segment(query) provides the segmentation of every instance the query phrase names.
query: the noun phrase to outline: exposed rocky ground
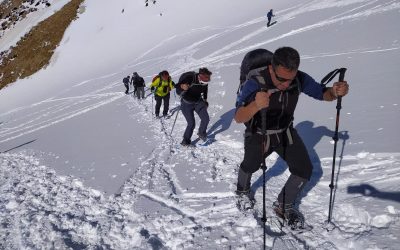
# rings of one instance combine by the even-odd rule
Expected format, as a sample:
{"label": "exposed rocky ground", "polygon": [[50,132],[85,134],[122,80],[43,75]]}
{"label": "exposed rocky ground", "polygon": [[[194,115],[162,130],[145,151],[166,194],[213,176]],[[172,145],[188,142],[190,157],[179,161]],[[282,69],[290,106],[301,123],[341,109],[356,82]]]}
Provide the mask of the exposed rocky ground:
{"label": "exposed rocky ground", "polygon": [[43,8],[51,6],[51,1],[47,0],[5,0],[0,3],[0,37],[4,36],[4,31],[9,28],[15,25],[19,21],[25,18],[29,13],[37,11],[39,8]]}

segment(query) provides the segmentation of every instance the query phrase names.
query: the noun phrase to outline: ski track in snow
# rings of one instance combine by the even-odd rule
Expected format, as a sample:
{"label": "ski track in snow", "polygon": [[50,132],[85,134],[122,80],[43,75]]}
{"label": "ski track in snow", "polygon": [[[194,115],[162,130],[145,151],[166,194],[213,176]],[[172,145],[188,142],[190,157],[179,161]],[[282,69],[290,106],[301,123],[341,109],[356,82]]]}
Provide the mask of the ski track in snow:
{"label": "ski track in snow", "polygon": [[[34,156],[4,153],[0,154],[0,216],[0,245],[7,249],[30,248],[96,248],[127,249],[136,248],[147,249],[180,248],[199,249],[236,248],[259,249],[262,245],[262,229],[260,222],[263,202],[257,202],[253,212],[244,213],[238,210],[234,193],[238,167],[243,155],[242,144],[218,133],[210,144],[204,147],[185,148],[178,146],[186,124],[180,111],[171,137],[170,132],[179,104],[171,98],[171,110],[176,110],[169,119],[157,120],[151,116],[152,105],[151,96],[144,100],[130,99],[131,119],[137,120],[155,133],[152,141],[159,142],[123,186],[118,194],[106,197],[103,193],[85,186],[81,181],[70,176],[57,176],[54,171],[45,166]],[[384,183],[386,177],[400,180],[399,168],[400,154],[364,152],[354,156],[343,156],[339,173],[346,178],[337,178],[335,194],[335,204],[339,204],[333,214],[334,224],[327,232],[326,225],[330,176],[325,175],[302,201],[301,208],[313,229],[302,234],[285,230],[285,236],[267,236],[267,246],[276,249],[343,249],[348,244],[358,242],[358,248],[369,247],[368,237],[372,230],[399,225],[399,211],[390,206],[380,214],[372,215],[362,207],[357,208],[345,201],[352,197],[343,189],[349,185],[357,185],[355,175],[362,175],[369,184]],[[0,143],[11,140],[86,113],[122,98],[130,98],[119,92],[106,92],[121,84],[113,82],[103,88],[84,95],[49,99],[33,105],[15,110],[7,115],[13,118],[0,124]],[[266,31],[264,27],[250,33],[203,58],[194,59],[193,55],[201,46],[248,26],[263,22],[265,18],[257,18],[242,25],[226,29],[220,33],[212,35],[169,56],[169,60],[179,58],[172,74],[177,75],[183,71],[183,65],[187,68],[194,68],[204,64],[214,64],[280,39],[324,26],[400,8],[400,3],[393,1],[380,5],[375,1],[349,1],[349,4],[367,2],[361,6],[311,25],[299,28],[256,44],[240,46]],[[286,169],[283,174],[275,176],[276,169],[285,169],[285,164],[273,155],[267,159],[267,216],[273,216],[270,207],[289,174]],[[306,10],[311,11],[324,8],[339,7],[341,3],[330,1],[321,4],[317,1],[310,1],[309,8],[284,10],[280,23],[288,21]],[[385,49],[369,49],[331,54],[309,55],[304,58],[332,56],[354,53],[368,53],[399,49],[394,47]],[[258,180],[254,188],[256,201],[262,201],[262,192],[259,180],[260,174],[259,170],[253,177],[253,181]],[[332,158],[322,158],[321,162],[322,170],[330,173]],[[215,116],[222,108],[212,104],[209,109],[211,117]],[[141,60],[169,40],[140,56]],[[166,64],[164,58],[153,60],[160,65]],[[90,80],[73,86],[77,88],[89,84]],[[374,175],[378,169],[383,172],[382,177]],[[135,62],[128,68],[134,68],[141,64]],[[225,93],[217,91],[213,94],[221,96]],[[198,192],[199,187],[210,192]],[[189,58],[186,63],[181,62],[182,58]],[[214,77],[218,79],[218,73]]]}
{"label": "ski track in snow", "polygon": [[[239,154],[236,147],[230,147],[226,145],[222,151],[217,141],[204,148],[176,148],[176,139],[165,132],[163,140],[123,186],[120,193],[114,196],[106,197],[100,192],[84,186],[82,182],[72,177],[57,176],[52,170],[44,166],[34,157],[18,154],[3,154],[0,163],[2,197],[0,210],[2,224],[14,226],[2,228],[2,240],[6,248],[18,247],[13,239],[20,238],[19,247],[33,247],[39,244],[46,248],[67,246],[72,247],[88,247],[103,246],[115,249],[127,249],[131,247],[149,248],[158,245],[174,249],[186,247],[208,249],[235,245],[250,248],[259,248],[262,243],[262,229],[258,222],[262,209],[261,204],[257,203],[253,213],[244,214],[237,209],[233,191]],[[397,211],[392,211],[372,217],[362,208],[356,208],[338,195],[336,202],[341,204],[334,215],[335,227],[329,233],[323,228],[326,214],[326,207],[315,206],[314,201],[326,196],[328,181],[321,181],[310,196],[311,201],[305,199],[306,217],[314,227],[312,231],[299,234],[288,232],[286,236],[267,237],[267,246],[279,249],[302,249],[306,248],[325,249],[336,248],[335,243],[330,241],[332,232],[338,240],[361,240],[375,227],[386,227],[398,222],[399,216]],[[400,154],[375,154],[366,153],[355,156],[344,156],[341,171],[342,176],[352,176],[363,169],[364,174],[374,175],[377,167],[385,171],[385,176],[391,179],[400,178],[399,169]],[[200,184],[218,185],[221,181],[226,187],[226,192],[212,190],[208,193],[196,193],[196,184],[179,183],[190,178],[190,171],[195,171]],[[288,173],[278,177],[269,176],[267,170],[267,194],[276,194],[287,177]],[[173,119],[151,123],[154,130],[166,132]],[[267,160],[268,167],[281,164],[274,155]],[[141,111],[132,116],[141,116],[148,113],[149,104],[148,100]],[[321,159],[324,169],[330,170],[331,158]],[[355,179],[340,180],[340,186],[344,186]],[[263,200],[259,187],[255,197],[257,201]],[[177,120],[178,131],[184,128],[183,121]],[[271,204],[275,195],[270,195],[267,199],[267,204]],[[181,179],[179,171],[190,168]],[[377,179],[369,181],[370,185],[383,180]],[[155,211],[145,207],[150,203]],[[138,101],[132,100],[133,105],[137,107]],[[267,209],[267,216],[272,216],[271,212]],[[11,221],[20,221],[17,225]],[[339,194],[344,190],[337,190]]]}
{"label": "ski track in snow", "polygon": [[[240,38],[229,44],[225,44],[224,47],[210,54],[203,58],[195,60],[194,58],[185,64],[185,68],[198,68],[199,66],[213,64],[226,60],[235,56],[243,54],[250,50],[265,46],[268,44],[276,41],[285,38],[326,26],[340,23],[344,21],[356,19],[384,13],[388,11],[394,11],[400,9],[400,3],[396,1],[390,1],[387,3],[380,5],[372,6],[363,10],[363,8],[371,4],[376,3],[376,1],[369,1],[366,5],[338,15],[301,28],[295,29],[283,34],[255,44],[240,46],[250,41],[256,37],[265,34],[266,27],[262,27],[244,36],[239,36]],[[306,8],[302,8],[296,12],[291,12],[280,17],[279,23],[283,23],[292,19],[294,15],[304,14],[303,12],[316,10],[320,9],[341,6],[336,3],[332,3],[321,6],[316,4],[317,7],[309,10]],[[259,23],[264,21],[258,18],[241,26],[228,28],[222,33],[218,35],[213,35],[196,45],[198,46],[206,41],[208,41],[220,38],[222,34],[231,33],[249,25],[253,25],[257,19]],[[196,51],[192,45],[179,51],[179,57],[183,51],[195,53]],[[177,72],[173,72],[173,76],[183,72],[181,65],[177,67]],[[373,50],[373,52],[390,50],[394,49],[398,49],[398,47],[385,49]],[[364,53],[371,52],[371,50],[361,51],[358,53]],[[349,1],[349,4],[361,1]]]}
{"label": "ski track in snow", "polygon": [[[121,192],[115,196],[105,197],[101,192],[85,187],[81,181],[70,177],[56,176],[53,171],[44,166],[34,157],[17,154],[3,154],[0,163],[2,169],[0,178],[2,185],[1,217],[3,225],[13,225],[13,228],[2,228],[5,246],[12,248],[17,247],[16,241],[10,239],[20,238],[20,247],[33,247],[44,242],[49,243],[41,246],[48,248],[67,246],[77,248],[103,246],[115,249],[127,249],[133,247],[147,248],[161,246],[173,249],[186,247],[207,249],[232,246],[251,248],[259,248],[262,244],[262,228],[259,223],[263,204],[257,203],[253,212],[245,213],[238,210],[234,193],[237,167],[243,152],[238,150],[236,143],[230,141],[222,135],[217,135],[216,140],[206,147],[184,148],[177,145],[185,127],[184,119],[177,119],[175,131],[171,138],[170,131],[174,118],[157,120],[150,115],[151,103],[149,99],[141,101],[132,98],[130,108],[135,111],[132,118],[150,126],[160,143],[121,188]],[[394,211],[372,217],[367,211],[346,203],[346,199],[337,197],[337,202],[341,204],[334,215],[335,225],[329,234],[324,228],[326,219],[326,207],[315,206],[314,202],[322,197],[326,197],[328,182],[322,180],[310,195],[310,202],[305,198],[303,205],[307,208],[306,219],[315,227],[312,231],[301,234],[285,230],[286,236],[267,236],[267,246],[276,249],[336,249],[336,243],[330,240],[332,233],[336,236],[335,240],[359,240],[368,235],[372,228],[387,227],[398,222],[398,212]],[[356,173],[373,175],[378,167],[385,170],[385,176],[391,179],[400,178],[398,173],[400,154],[376,154],[365,153],[355,156],[346,156],[341,160],[343,165],[341,175],[350,176]],[[267,192],[267,205],[270,206],[288,175],[287,170],[283,175],[275,177],[272,171],[276,168],[284,168],[283,163],[274,155],[267,160]],[[196,186],[206,184],[210,186],[210,193],[196,193]],[[333,160],[324,157],[321,161],[323,167],[329,170]],[[354,178],[340,180],[341,187],[352,183]],[[258,201],[262,200],[262,194],[258,186],[255,198]],[[366,177],[372,184],[383,180],[377,177],[373,179]],[[271,209],[267,209],[267,217],[273,217]],[[260,171],[254,176],[254,180],[259,179]],[[10,221],[20,221],[18,226]],[[225,191],[221,192],[221,185],[225,186]],[[148,204],[152,204],[152,209],[148,209]],[[279,233],[279,227],[274,229]]]}

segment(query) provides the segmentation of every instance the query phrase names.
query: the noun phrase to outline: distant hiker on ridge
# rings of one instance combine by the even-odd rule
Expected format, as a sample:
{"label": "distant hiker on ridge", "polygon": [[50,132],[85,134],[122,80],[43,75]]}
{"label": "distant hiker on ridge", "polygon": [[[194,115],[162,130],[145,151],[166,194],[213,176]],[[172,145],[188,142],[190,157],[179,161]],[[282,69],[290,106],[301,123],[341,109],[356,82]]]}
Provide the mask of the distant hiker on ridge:
{"label": "distant hiker on ridge", "polygon": [[198,132],[198,137],[204,141],[208,140],[207,139],[207,134],[206,132],[209,121],[209,115],[207,111],[208,105],[207,99],[208,89],[208,83],[211,79],[212,72],[205,68],[200,68],[198,73],[193,71],[184,73],[180,76],[179,81],[176,86],[177,94],[181,96],[181,109],[184,116],[187,122],[187,126],[182,139],[181,145],[186,146],[191,146],[191,139],[195,126],[195,122],[194,111],[198,114],[201,120],[200,125]]}
{"label": "distant hiker on ridge", "polygon": [[276,16],[273,14],[273,9],[270,9],[270,10],[267,14],[268,21],[267,26],[268,28],[271,24],[271,21],[272,17]]}
{"label": "distant hiker on ridge", "polygon": [[130,77],[129,74],[127,77],[123,78],[123,82],[126,89],[125,94],[128,94],[129,92]]}
{"label": "distant hiker on ridge", "polygon": [[[145,5],[147,8],[148,4],[148,0],[145,0]],[[153,2],[154,5],[156,2],[156,0],[151,1]]]}

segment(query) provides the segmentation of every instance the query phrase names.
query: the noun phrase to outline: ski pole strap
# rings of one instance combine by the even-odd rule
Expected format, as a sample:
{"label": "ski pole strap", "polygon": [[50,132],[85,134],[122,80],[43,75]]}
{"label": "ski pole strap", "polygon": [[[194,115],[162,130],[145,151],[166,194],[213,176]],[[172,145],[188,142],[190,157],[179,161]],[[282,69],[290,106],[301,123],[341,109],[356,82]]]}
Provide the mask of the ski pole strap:
{"label": "ski pole strap", "polygon": [[343,81],[344,77],[344,74],[347,69],[345,68],[338,68],[340,69],[336,69],[327,74],[321,81],[321,85],[325,86],[339,73],[340,73],[339,77],[339,81]]}

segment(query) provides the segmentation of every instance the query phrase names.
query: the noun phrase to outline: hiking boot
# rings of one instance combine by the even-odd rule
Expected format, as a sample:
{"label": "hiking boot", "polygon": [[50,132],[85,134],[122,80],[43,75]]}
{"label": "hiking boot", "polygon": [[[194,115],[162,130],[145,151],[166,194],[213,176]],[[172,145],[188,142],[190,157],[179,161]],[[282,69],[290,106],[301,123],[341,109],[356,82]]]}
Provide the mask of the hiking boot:
{"label": "hiking boot", "polygon": [[234,193],[236,193],[238,199],[237,201],[237,205],[238,209],[244,211],[249,210],[254,208],[255,201],[253,196],[250,192],[250,190],[244,191],[238,191],[238,190]]}
{"label": "hiking boot", "polygon": [[292,228],[290,229],[304,228],[304,217],[301,213],[301,212],[296,209],[293,204],[285,204],[285,209],[283,209],[283,204],[282,204],[277,201],[276,200],[273,204],[273,208],[276,215],[281,218],[287,221],[288,225]]}
{"label": "hiking boot", "polygon": [[200,139],[205,142],[206,140],[207,142],[207,135],[205,134],[201,134],[199,133],[197,134]]}
{"label": "hiking boot", "polygon": [[183,146],[188,146],[186,147],[192,146],[191,141],[189,140],[183,139],[181,143],[179,143]]}

